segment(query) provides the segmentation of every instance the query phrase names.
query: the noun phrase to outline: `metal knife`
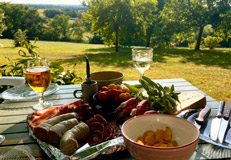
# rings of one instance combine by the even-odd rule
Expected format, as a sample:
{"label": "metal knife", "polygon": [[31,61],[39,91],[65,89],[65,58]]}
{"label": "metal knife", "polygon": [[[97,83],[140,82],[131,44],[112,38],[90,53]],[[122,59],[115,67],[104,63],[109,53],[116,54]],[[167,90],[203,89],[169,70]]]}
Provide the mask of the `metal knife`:
{"label": "metal knife", "polygon": [[231,144],[231,121],[230,119],[229,124],[230,127],[227,133],[225,138],[225,142]]}
{"label": "metal knife", "polygon": [[221,118],[222,120],[222,115],[224,108],[225,103],[224,101],[220,101],[217,114],[215,118],[212,119],[211,123],[210,138],[214,141],[216,141],[217,140],[218,134],[220,128]]}
{"label": "metal knife", "polygon": [[220,129],[218,135],[218,139],[220,143],[223,143],[224,136],[226,132],[227,126],[228,128],[229,119],[231,108],[231,102],[227,102],[225,109],[224,107],[223,117],[221,121]]}
{"label": "metal knife", "polygon": [[211,123],[212,119],[208,119],[207,123],[203,132],[203,135],[209,138],[210,137]]}
{"label": "metal knife", "polygon": [[200,130],[200,129],[203,124],[205,120],[209,115],[211,111],[211,108],[207,106],[205,106],[199,113],[198,117],[195,119],[194,125]]}

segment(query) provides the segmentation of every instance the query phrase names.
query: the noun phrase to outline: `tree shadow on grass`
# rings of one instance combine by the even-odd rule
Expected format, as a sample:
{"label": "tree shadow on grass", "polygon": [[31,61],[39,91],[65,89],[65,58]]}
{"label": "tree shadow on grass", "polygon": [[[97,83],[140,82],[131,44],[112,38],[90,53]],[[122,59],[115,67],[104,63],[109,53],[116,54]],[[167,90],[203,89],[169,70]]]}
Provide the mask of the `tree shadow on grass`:
{"label": "tree shadow on grass", "polygon": [[68,63],[80,63],[85,62],[85,58],[84,57],[85,55],[88,56],[89,61],[92,62],[93,62],[98,65],[104,67],[110,65],[112,65],[116,67],[120,67],[124,68],[128,67],[132,65],[132,58],[131,49],[128,48],[124,49],[119,49],[121,50],[117,53],[116,53],[114,48],[100,48],[96,49],[89,49],[85,50],[85,54],[83,55],[74,55],[72,58],[59,60],[55,61],[61,64]]}
{"label": "tree shadow on grass", "polygon": [[184,64],[187,63],[193,63],[199,65],[204,65],[210,67],[214,66],[222,68],[227,69],[231,68],[231,50],[203,50],[197,51],[190,49],[184,49],[180,48],[178,49],[154,49],[154,61],[161,63],[165,63],[166,61],[165,57],[173,58],[176,57],[182,57],[181,61],[179,62]]}
{"label": "tree shadow on grass", "polygon": [[[154,49],[153,52],[153,62],[163,63],[167,63],[167,58],[176,58],[180,57],[181,58],[179,62],[183,64],[189,63],[193,63],[198,65],[213,66],[219,67],[227,69],[231,68],[231,50],[204,50],[196,51],[192,49],[188,49],[177,48],[173,49]],[[132,57],[131,48],[120,48],[120,50],[117,54],[115,51],[115,48],[98,48],[94,49],[86,49],[84,55],[72,55],[74,56],[68,59],[59,59],[55,62],[62,64],[67,63],[80,63],[85,62],[85,60],[84,56],[87,55],[89,59],[90,62],[93,62],[98,65],[104,67],[110,65],[117,67],[127,68],[132,66]]]}

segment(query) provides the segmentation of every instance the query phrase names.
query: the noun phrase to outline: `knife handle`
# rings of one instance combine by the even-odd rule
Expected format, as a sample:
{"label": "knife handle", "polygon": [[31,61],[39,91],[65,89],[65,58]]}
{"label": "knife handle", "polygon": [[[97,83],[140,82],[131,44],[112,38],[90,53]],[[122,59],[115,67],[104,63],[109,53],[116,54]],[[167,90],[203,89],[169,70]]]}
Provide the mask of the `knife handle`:
{"label": "knife handle", "polygon": [[217,114],[216,116],[219,118],[223,117],[222,116],[225,104],[225,101],[220,101]]}
{"label": "knife handle", "polygon": [[224,111],[223,115],[225,120],[228,120],[229,118],[230,113],[231,109],[231,101],[228,101],[225,108],[224,107]]}
{"label": "knife handle", "polygon": [[202,125],[205,120],[209,115],[211,111],[211,108],[207,106],[206,106],[200,111],[198,116],[195,120],[198,124]]}

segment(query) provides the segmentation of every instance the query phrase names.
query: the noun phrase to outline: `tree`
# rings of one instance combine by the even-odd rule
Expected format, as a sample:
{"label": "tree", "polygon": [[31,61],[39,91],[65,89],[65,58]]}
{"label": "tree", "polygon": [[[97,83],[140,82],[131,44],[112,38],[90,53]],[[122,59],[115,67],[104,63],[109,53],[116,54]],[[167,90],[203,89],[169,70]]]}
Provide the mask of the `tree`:
{"label": "tree", "polygon": [[77,9],[71,9],[67,8],[69,9],[64,9],[65,14],[71,17],[72,18],[81,18],[81,14],[79,13]]}
{"label": "tree", "polygon": [[72,40],[77,42],[81,42],[83,34],[84,33],[88,30],[87,29],[84,23],[81,19],[75,19],[75,21],[69,25],[68,37]]}
{"label": "tree", "polygon": [[154,29],[157,22],[158,17],[157,6],[158,2],[155,0],[136,0],[135,3],[136,22],[137,25],[136,26],[137,30],[136,33],[140,33],[138,37],[142,37],[145,42],[146,47],[150,47],[150,43],[153,32],[154,34]]}
{"label": "tree", "polygon": [[44,12],[45,16],[49,18],[53,18],[57,15],[65,14],[63,13],[65,12],[59,9],[46,9]]}
{"label": "tree", "polygon": [[225,47],[230,47],[231,37],[231,23],[230,25],[231,19],[231,10],[229,10],[229,11],[219,17],[222,19],[219,24],[215,27],[215,35],[221,37],[223,37],[221,38],[225,41],[223,42]]}
{"label": "tree", "polygon": [[197,42],[196,45],[195,50],[199,50],[201,41],[202,40],[203,30],[206,25],[210,24],[213,26],[215,26],[222,20],[220,16],[230,10],[230,0],[224,0],[220,1],[212,0],[180,0],[182,1],[176,0],[167,0],[162,13],[162,17],[168,25],[168,26],[172,26],[172,31],[176,33],[179,32],[179,28],[183,31],[189,32],[196,29],[198,30]]}
{"label": "tree", "polygon": [[3,10],[5,14],[5,18],[3,21],[7,27],[7,29],[2,33],[4,38],[8,38],[13,39],[13,34],[19,30],[17,29],[26,30],[28,31],[27,34],[30,39],[32,39],[35,37],[42,35],[44,27],[45,22],[46,22],[44,18],[40,17],[36,9],[29,8],[28,6],[20,5],[14,5],[6,3],[4,5],[0,5],[0,9],[2,9]]}
{"label": "tree", "polygon": [[96,33],[100,33],[103,37],[104,43],[108,45],[110,45],[115,44],[117,53],[119,50],[119,44],[130,45],[133,38],[132,36],[135,32],[135,23],[134,17],[135,13],[133,8],[134,4],[132,0],[106,0],[108,1],[100,0],[84,0],[83,4],[89,9],[85,15],[84,19],[91,23],[92,29],[92,31]]}
{"label": "tree", "polygon": [[70,17],[65,15],[56,15],[53,20],[52,19],[48,25],[47,30],[45,33],[45,35],[46,39],[51,40],[68,40],[68,36],[67,36],[69,29],[69,23]]}
{"label": "tree", "polygon": [[[8,28],[6,26],[3,22],[4,17],[5,19],[4,13],[0,8],[0,38],[2,36],[2,32],[6,29]],[[0,5],[1,5],[1,4],[0,3]]]}

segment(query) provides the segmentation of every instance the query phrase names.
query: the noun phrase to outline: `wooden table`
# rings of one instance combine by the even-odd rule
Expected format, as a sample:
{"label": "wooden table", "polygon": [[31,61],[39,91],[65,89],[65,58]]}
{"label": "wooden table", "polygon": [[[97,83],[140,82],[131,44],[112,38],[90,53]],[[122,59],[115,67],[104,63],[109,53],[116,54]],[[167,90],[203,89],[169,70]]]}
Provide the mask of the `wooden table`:
{"label": "wooden table", "polygon": [[[50,158],[46,155],[33,138],[28,135],[28,129],[27,125],[26,120],[27,115],[33,112],[32,105],[38,102],[35,99],[34,101],[20,102],[16,102],[4,101],[0,106],[0,134],[2,134],[7,138],[1,146],[0,144],[0,150],[4,148],[17,148],[24,149],[33,155],[37,159],[48,159]],[[154,80],[164,86],[169,86],[174,84],[176,91],[182,92],[186,92],[197,91],[205,95],[207,101],[207,105],[212,108],[211,114],[214,114],[216,111],[219,103],[205,93],[194,86],[185,80],[183,79],[163,79],[161,80]],[[223,158],[231,159],[231,150],[224,149],[205,143],[207,142],[200,141],[197,149],[191,159],[205,159],[214,158],[207,153],[217,154],[217,158]],[[71,102],[76,101],[76,100],[73,96],[73,91],[76,89],[80,89],[80,85],[63,85],[65,86],[60,86],[59,91],[51,95],[46,97],[46,100],[53,102],[54,105],[60,105]],[[121,151],[123,152],[116,153],[112,155],[106,156],[101,156],[96,159],[132,159],[127,151]],[[127,83],[133,84],[138,83],[137,81],[127,81]],[[206,153],[205,151],[210,151]],[[221,152],[217,153],[214,152]]]}

